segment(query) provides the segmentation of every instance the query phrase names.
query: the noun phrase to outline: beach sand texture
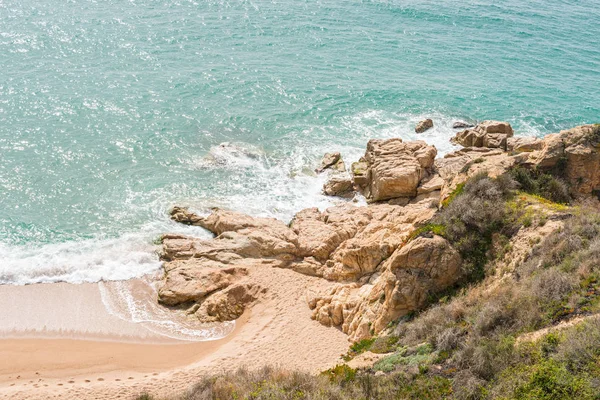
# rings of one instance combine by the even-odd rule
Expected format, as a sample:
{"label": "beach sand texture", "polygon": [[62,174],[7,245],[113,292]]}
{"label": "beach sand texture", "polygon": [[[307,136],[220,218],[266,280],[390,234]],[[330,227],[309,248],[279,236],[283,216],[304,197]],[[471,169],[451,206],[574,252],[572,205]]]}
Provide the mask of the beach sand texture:
{"label": "beach sand texture", "polygon": [[[0,287],[0,332],[4,338],[0,340],[0,398],[13,399],[128,399],[146,391],[162,396],[172,395],[185,390],[202,375],[245,366],[250,368],[271,365],[316,372],[335,365],[348,347],[347,336],[337,329],[326,327],[310,319],[310,312],[305,299],[307,289],[319,289],[324,280],[299,274],[290,270],[264,267],[253,270],[254,278],[271,288],[264,299],[238,320],[232,333],[219,340],[199,342],[189,342],[161,337],[136,324],[122,320],[108,313],[104,307],[97,284],[72,285],[62,284]],[[40,329],[41,321],[47,321],[46,331]],[[64,338],[56,339],[58,333]]]}

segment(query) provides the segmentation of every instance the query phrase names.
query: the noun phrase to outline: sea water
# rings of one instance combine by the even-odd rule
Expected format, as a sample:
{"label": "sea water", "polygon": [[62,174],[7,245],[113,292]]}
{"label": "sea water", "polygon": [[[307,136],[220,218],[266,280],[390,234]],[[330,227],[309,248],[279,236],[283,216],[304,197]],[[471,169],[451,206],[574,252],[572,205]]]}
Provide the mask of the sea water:
{"label": "sea water", "polygon": [[[369,138],[423,139],[437,147],[440,154],[450,151],[453,121],[493,119],[510,121],[518,135],[541,135],[600,119],[600,3],[596,0],[509,0],[505,1],[413,0],[368,1],[332,0],[223,1],[205,0],[0,0],[0,284],[121,280],[156,272],[160,268],[155,240],[162,232],[177,232],[210,238],[202,229],[177,225],[169,220],[167,210],[174,205],[190,206],[201,212],[215,206],[288,220],[300,209],[311,206],[326,207],[336,201],[320,195],[323,179],[312,172],[325,151],[340,151],[348,163],[360,157]],[[432,117],[436,128],[417,136],[413,125],[424,117]]]}

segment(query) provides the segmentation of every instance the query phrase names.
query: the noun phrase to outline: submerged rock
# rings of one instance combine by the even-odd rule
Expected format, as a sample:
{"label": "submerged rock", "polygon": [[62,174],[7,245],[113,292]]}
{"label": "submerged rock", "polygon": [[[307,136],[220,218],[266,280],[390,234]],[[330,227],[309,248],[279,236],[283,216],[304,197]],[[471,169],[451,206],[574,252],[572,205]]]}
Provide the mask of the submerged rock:
{"label": "submerged rock", "polygon": [[461,121],[456,121],[458,122],[454,122],[452,128],[455,129],[462,129],[471,128],[475,126],[475,125],[472,124],[467,122]]}
{"label": "submerged rock", "polygon": [[345,164],[341,157],[341,155],[338,151],[333,153],[326,153],[323,157],[320,166],[314,171],[317,173],[321,173],[328,169],[330,169],[341,172],[345,172],[346,170]]}
{"label": "submerged rock", "polygon": [[421,121],[416,125],[415,130],[416,133],[422,133],[434,127],[432,119],[426,119]]}

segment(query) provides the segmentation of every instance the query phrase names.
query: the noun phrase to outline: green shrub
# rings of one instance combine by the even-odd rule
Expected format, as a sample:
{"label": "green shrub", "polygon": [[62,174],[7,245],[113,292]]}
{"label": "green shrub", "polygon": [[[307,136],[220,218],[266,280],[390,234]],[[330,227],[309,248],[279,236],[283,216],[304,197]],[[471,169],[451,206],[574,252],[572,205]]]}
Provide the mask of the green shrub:
{"label": "green shrub", "polygon": [[371,345],[375,342],[376,338],[374,337],[372,338],[363,339],[359,341],[352,344],[347,354],[342,357],[345,361],[349,361],[356,356],[370,349]]}
{"label": "green shrub", "polygon": [[565,204],[570,202],[571,198],[568,187],[561,179],[557,178],[551,174],[518,166],[510,171],[510,174],[515,181],[520,185],[521,190],[534,195],[538,195],[557,203]]}
{"label": "green shrub", "polygon": [[487,254],[492,242],[492,236],[496,233],[502,233],[509,238],[516,230],[516,220],[505,203],[510,197],[515,184],[509,176],[502,176],[492,180],[484,174],[478,174],[466,182],[464,186],[458,188],[448,199],[451,200],[447,205],[433,220],[433,226],[445,226],[443,234],[462,255],[464,271],[469,280],[478,280],[484,277],[484,266],[487,261]]}
{"label": "green shrub", "polygon": [[369,350],[370,351],[377,354],[389,353],[396,350],[399,338],[396,336],[383,336],[375,339],[375,340],[370,347]]}
{"label": "green shrub", "polygon": [[321,373],[322,375],[327,377],[331,383],[336,383],[349,382],[354,380],[356,376],[356,370],[350,367],[346,364],[339,364],[334,367]]}
{"label": "green shrub", "polygon": [[523,369],[527,379],[525,383],[516,388],[514,394],[514,398],[520,400],[553,400],[576,399],[594,399],[593,391],[588,380],[583,377],[574,375],[567,370],[564,366],[552,360],[545,360],[539,364]]}

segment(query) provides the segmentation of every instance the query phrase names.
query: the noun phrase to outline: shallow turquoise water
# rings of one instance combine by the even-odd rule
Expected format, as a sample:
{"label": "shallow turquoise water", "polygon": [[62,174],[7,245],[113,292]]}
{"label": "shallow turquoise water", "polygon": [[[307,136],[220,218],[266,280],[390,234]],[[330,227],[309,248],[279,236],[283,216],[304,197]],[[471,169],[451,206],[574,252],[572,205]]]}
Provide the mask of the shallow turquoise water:
{"label": "shallow turquoise water", "polygon": [[400,136],[412,140],[415,121],[432,115],[437,128],[421,136],[444,152],[450,150],[451,123],[457,119],[498,119],[510,121],[520,135],[540,135],[579,124],[600,121],[600,6],[597,1],[490,1],[368,1],[115,1],[0,0],[0,283],[18,283],[123,279],[158,269],[152,239],[162,232],[176,230],[203,236],[201,230],[179,227],[169,222],[165,211],[174,204],[190,205],[199,210],[215,205],[287,219],[303,207],[331,203],[319,194],[322,179],[310,173],[325,150],[340,150],[349,161],[359,157],[368,138]]}

